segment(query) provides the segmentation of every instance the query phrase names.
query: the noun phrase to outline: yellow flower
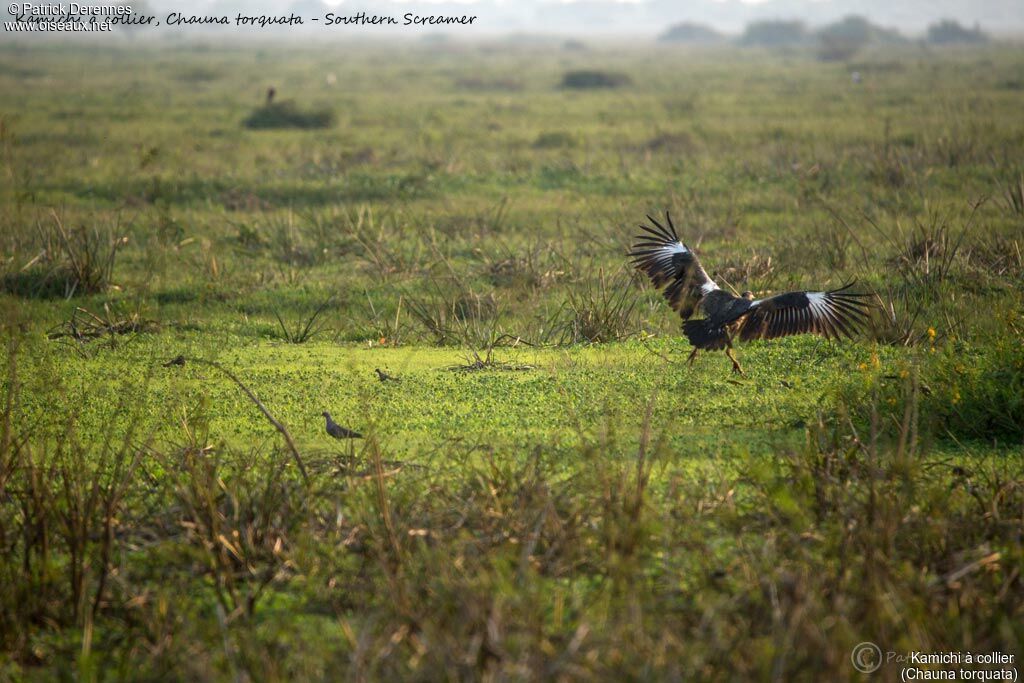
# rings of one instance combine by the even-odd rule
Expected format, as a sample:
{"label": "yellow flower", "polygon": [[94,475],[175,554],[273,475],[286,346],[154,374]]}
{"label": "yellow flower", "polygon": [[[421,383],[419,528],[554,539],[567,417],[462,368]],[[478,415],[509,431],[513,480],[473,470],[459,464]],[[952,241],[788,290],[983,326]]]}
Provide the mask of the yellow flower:
{"label": "yellow flower", "polygon": [[934,340],[936,336],[936,331],[933,327],[929,327],[927,331],[927,333],[930,339]]}

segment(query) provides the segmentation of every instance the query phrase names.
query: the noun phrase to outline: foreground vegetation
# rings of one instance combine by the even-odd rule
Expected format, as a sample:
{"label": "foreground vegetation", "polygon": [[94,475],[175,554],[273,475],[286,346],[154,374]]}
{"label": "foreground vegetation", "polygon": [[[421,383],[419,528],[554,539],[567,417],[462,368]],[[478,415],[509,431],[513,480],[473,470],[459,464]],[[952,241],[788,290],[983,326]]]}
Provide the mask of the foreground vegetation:
{"label": "foreground vegetation", "polygon": [[[16,679],[290,680],[301,679],[852,679],[851,648],[866,639],[894,651],[1019,651],[1024,621],[1024,347],[1024,133],[1020,51],[1010,46],[925,54],[910,46],[864,56],[858,64],[817,63],[811,55],[580,47],[521,50],[512,45],[312,51],[272,44],[255,49],[0,47],[0,123],[0,334],[0,586],[0,673]],[[732,377],[721,355],[702,355],[691,369],[669,309],[623,262],[632,227],[646,213],[668,209],[721,285],[764,293],[856,280],[879,304],[871,325],[854,344],[795,338],[741,347],[746,377]],[[368,438],[338,443],[323,434],[322,410]]]}

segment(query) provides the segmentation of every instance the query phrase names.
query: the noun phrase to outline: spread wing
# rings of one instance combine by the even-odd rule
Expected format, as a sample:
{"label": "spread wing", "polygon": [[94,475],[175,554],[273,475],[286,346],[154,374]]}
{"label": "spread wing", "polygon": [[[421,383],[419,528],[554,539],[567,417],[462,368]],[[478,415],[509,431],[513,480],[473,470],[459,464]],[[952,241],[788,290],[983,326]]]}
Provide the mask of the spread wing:
{"label": "spread wing", "polygon": [[633,264],[648,276],[656,288],[665,287],[663,294],[671,307],[678,312],[684,320],[691,317],[699,301],[705,294],[718,288],[703,269],[694,253],[678,238],[670,216],[666,213],[667,228],[651,217],[646,216],[653,226],[639,225],[645,234],[637,235],[629,256],[633,258]]}
{"label": "spread wing", "polygon": [[811,333],[837,339],[844,335],[851,338],[867,318],[870,304],[864,299],[871,295],[848,292],[851,283],[839,289],[823,292],[789,292],[753,302],[739,329],[739,338],[744,341],[755,339],[771,339],[799,334]]}

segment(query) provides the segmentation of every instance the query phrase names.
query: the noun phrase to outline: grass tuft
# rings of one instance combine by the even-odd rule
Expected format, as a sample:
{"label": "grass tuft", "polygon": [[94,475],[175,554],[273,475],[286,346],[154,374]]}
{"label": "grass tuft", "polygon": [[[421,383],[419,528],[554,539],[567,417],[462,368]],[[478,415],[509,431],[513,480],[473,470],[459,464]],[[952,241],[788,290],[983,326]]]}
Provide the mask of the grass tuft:
{"label": "grass tuft", "polygon": [[111,285],[117,254],[128,243],[128,238],[120,233],[119,226],[102,227],[96,226],[67,229],[58,213],[51,212],[52,223],[39,227],[39,237],[43,246],[36,256],[17,271],[4,274],[2,290],[20,297],[37,298],[71,297],[105,292]]}
{"label": "grass tuft", "polygon": [[274,308],[274,314],[280,328],[281,336],[286,342],[294,344],[303,344],[315,338],[326,331],[326,324],[322,316],[333,304],[333,297],[328,297],[311,314],[297,322],[294,328],[289,328],[278,309]]}
{"label": "grass tuft", "polygon": [[639,326],[635,316],[638,300],[632,285],[632,274],[623,270],[608,278],[601,268],[596,279],[585,279],[569,291],[563,322],[553,330],[559,344],[592,343],[622,340],[639,331]]}

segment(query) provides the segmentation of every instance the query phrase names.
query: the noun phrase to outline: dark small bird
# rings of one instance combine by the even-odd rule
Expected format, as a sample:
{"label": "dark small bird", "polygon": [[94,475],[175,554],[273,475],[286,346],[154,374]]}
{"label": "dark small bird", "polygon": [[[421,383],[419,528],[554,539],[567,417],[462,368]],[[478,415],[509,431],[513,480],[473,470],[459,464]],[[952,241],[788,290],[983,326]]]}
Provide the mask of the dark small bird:
{"label": "dark small bird", "polygon": [[334,422],[330,414],[326,410],[321,414],[326,420],[326,430],[329,435],[337,439],[348,439],[363,438],[361,434],[341,426]]}
{"label": "dark small bird", "polygon": [[[656,288],[664,288],[663,295],[684,320],[683,332],[694,348],[687,361],[692,364],[699,350],[724,350],[733,365],[733,372],[742,374],[742,369],[732,352],[733,340],[772,339],[791,335],[810,333],[838,339],[845,335],[850,338],[867,318],[870,305],[863,299],[870,295],[848,292],[853,283],[831,291],[795,291],[756,300],[749,290],[738,297],[721,289],[705,272],[694,253],[678,237],[670,217],[666,212],[667,227],[648,216],[652,226],[640,225],[645,234],[638,235],[629,255],[636,267],[648,276]],[[690,319],[698,309],[705,316],[701,319]]]}
{"label": "dark small bird", "polygon": [[267,89],[266,95],[266,105],[271,105],[273,101],[276,94],[276,89],[272,86]]}
{"label": "dark small bird", "polygon": [[389,382],[387,381],[399,382],[400,379],[391,375],[384,371],[378,368],[375,368],[375,371],[378,377],[381,382]]}
{"label": "dark small bird", "polygon": [[181,366],[185,366],[186,360],[183,355],[179,355],[174,358],[170,360],[163,364],[163,367]]}

